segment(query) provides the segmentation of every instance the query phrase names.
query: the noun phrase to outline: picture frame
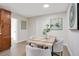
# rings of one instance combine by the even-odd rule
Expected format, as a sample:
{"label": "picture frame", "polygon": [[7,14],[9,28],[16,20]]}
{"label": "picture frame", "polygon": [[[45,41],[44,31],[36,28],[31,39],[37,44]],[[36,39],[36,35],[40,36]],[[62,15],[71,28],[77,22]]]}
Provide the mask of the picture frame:
{"label": "picture frame", "polygon": [[75,11],[76,8],[74,3],[72,4],[71,5],[69,12],[69,28],[71,29],[75,29],[75,27],[74,27],[76,24],[76,18],[75,20],[76,16],[75,17],[76,13],[76,9]]}
{"label": "picture frame", "polygon": [[63,28],[63,18],[55,18],[51,19],[50,23],[52,26],[51,30],[62,30]]}
{"label": "picture frame", "polygon": [[22,20],[21,23],[21,30],[26,30],[26,26],[27,22]]}

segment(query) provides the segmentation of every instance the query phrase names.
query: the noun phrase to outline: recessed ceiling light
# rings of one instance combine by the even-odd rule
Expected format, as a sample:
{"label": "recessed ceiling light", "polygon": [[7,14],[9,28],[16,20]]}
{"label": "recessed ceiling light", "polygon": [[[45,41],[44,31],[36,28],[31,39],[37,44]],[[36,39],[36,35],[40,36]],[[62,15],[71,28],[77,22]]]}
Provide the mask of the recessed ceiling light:
{"label": "recessed ceiling light", "polygon": [[48,4],[44,4],[43,7],[45,8],[49,8],[51,6]]}

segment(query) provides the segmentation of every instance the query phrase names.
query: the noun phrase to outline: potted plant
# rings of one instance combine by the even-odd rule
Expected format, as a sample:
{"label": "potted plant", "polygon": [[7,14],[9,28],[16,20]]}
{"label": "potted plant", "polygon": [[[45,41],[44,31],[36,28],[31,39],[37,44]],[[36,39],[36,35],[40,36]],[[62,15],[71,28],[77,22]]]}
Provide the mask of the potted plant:
{"label": "potted plant", "polygon": [[50,32],[52,27],[53,27],[53,24],[48,25],[50,24],[46,24],[46,28],[44,29],[43,30],[43,34],[45,37],[46,40],[47,38],[48,32]]}

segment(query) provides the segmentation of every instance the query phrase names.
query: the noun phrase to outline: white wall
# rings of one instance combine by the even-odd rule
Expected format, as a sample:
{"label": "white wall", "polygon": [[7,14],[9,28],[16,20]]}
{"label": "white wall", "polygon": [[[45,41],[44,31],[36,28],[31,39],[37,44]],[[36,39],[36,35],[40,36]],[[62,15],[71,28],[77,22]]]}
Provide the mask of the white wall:
{"label": "white wall", "polygon": [[[71,54],[71,55],[75,56],[79,56],[79,30],[69,30],[69,29],[68,25],[69,27],[69,22],[67,26],[68,27],[68,32],[67,30],[68,34],[67,45]],[[69,11],[70,7],[69,6],[67,13],[67,23],[69,19]],[[77,19],[76,17],[75,20]]]}
{"label": "white wall", "polygon": [[[45,25],[50,23],[50,18],[54,18],[59,17],[63,18],[63,30],[54,30],[50,32],[49,31],[49,35],[50,35],[63,38],[65,42],[66,42],[67,36],[66,38],[67,33],[66,30],[67,32],[66,27],[67,29],[66,23],[67,25],[66,21],[66,17],[65,19],[66,13],[64,11],[63,13],[59,13],[48,15],[35,17],[29,18],[29,23],[30,21],[29,26],[29,37],[34,36],[43,36],[42,33],[42,32],[45,27]],[[67,43],[65,43],[65,44],[66,44]]]}
{"label": "white wall", "polygon": [[67,45],[71,53],[71,55],[75,56],[79,56],[79,31],[70,30],[67,32],[69,32],[68,37],[68,41],[67,44],[69,45]]}
{"label": "white wall", "polygon": [[[19,42],[24,41],[28,39],[28,22],[27,18],[24,17],[14,13],[12,15],[13,18],[17,19],[17,42]],[[22,20],[27,21],[27,29],[25,30],[21,30],[21,22]]]}
{"label": "white wall", "polygon": [[28,19],[28,37],[35,35],[36,35],[36,20],[34,19]]}

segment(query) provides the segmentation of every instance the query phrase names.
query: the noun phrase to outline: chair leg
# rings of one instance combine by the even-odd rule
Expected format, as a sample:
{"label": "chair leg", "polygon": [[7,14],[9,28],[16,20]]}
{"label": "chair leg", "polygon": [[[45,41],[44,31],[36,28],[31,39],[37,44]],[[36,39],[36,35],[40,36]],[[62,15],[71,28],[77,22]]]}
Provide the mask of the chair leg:
{"label": "chair leg", "polygon": [[63,50],[61,53],[61,56],[63,56]]}
{"label": "chair leg", "polygon": [[53,44],[52,46],[52,50],[51,54],[53,57]]}

